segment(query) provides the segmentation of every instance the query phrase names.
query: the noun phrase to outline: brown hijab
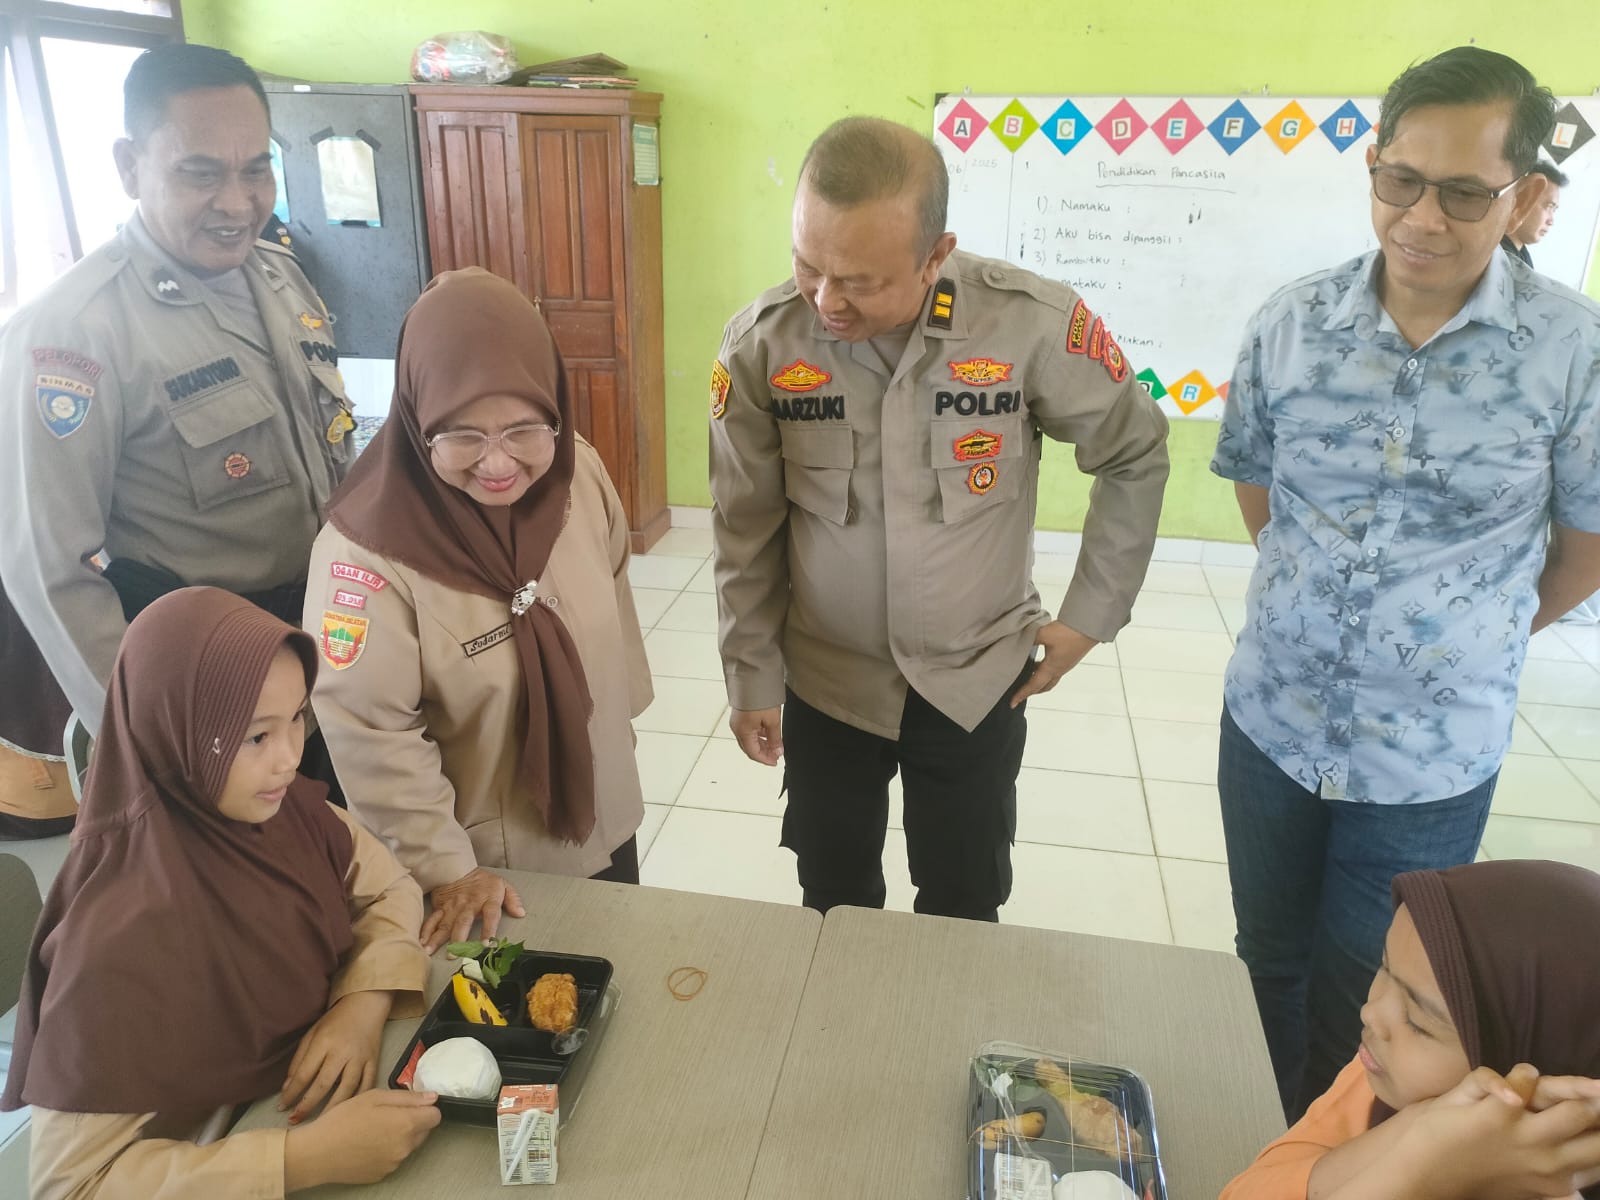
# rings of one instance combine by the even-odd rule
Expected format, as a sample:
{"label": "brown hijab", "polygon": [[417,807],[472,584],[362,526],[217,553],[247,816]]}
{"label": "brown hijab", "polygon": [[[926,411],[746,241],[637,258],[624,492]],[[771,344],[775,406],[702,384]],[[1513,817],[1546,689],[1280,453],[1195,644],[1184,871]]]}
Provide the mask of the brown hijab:
{"label": "brown hijab", "polygon": [[[1600,1077],[1600,956],[1589,941],[1600,927],[1600,875],[1572,865],[1550,861],[1504,860],[1399,875],[1392,883],[1393,905],[1407,905],[1472,1068],[1487,1066],[1503,1075],[1520,1062],[1529,1062],[1543,1074]],[[1374,1108],[1374,1123],[1393,1113],[1381,1103]],[[1600,1184],[1584,1195],[1600,1194]]]}
{"label": "brown hijab", "polygon": [[[595,824],[594,769],[587,725],[593,707],[579,654],[561,619],[545,603],[513,604],[518,591],[540,580],[565,521],[575,461],[575,432],[560,358],[544,318],[512,284],[477,267],[437,276],[408,313],[399,340],[396,384],[391,414],[330,502],[331,523],[357,544],[453,588],[504,601],[523,675],[526,698],[520,768],[526,787],[548,831],[573,844],[587,840]],[[487,509],[437,476],[425,440],[477,398],[495,395],[519,396],[561,425],[552,466],[513,506]]]}
{"label": "brown hijab", "polygon": [[354,851],[349,830],[325,801],[325,787],[297,777],[277,814],[258,826],[224,818],[215,807],[252,717],[272,658],[287,643],[304,663],[308,690],[317,666],[313,639],[242,599],[216,588],[186,588],[159,599],[131,622],[111,677],[103,723],[67,859],[47,898],[27,962],[13,1058],[0,1110],[31,1103],[66,1112],[201,1112],[270,1095],[281,1086],[299,1038],[326,1010],[329,983],[354,940],[343,882]]}

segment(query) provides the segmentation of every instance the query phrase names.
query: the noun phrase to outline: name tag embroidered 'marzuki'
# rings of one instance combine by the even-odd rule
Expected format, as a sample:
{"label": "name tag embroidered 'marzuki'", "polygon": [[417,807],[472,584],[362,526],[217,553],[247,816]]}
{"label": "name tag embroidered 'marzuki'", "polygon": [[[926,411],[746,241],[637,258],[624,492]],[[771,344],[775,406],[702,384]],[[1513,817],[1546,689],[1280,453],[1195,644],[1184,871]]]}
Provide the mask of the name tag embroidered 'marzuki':
{"label": "name tag embroidered 'marzuki'", "polygon": [[511,626],[509,622],[461,644],[467,657],[473,657],[513,637]]}

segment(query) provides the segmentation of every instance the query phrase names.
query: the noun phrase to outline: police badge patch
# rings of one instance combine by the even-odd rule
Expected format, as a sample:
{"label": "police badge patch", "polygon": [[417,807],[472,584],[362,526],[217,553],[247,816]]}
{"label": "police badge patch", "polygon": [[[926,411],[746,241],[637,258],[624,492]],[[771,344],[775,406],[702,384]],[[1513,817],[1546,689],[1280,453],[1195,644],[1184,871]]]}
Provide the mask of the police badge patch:
{"label": "police badge patch", "polygon": [[727,398],[731,385],[731,377],[729,371],[720,361],[714,360],[710,389],[711,415],[712,419],[719,419],[725,414]]}
{"label": "police badge patch", "polygon": [[36,375],[36,398],[41,418],[46,428],[58,439],[64,439],[82,426],[89,413],[95,393],[93,385],[69,377],[51,374]]}

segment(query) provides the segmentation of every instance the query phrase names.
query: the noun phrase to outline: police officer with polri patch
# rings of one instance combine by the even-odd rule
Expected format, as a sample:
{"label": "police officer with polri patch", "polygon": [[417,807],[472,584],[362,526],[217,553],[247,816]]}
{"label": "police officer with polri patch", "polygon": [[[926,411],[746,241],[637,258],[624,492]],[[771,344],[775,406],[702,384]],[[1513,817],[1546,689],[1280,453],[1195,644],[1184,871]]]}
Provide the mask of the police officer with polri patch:
{"label": "police officer with polri patch", "polygon": [[140,55],[125,83],[127,137],[113,148],[123,187],[139,206],[124,228],[13,317],[0,337],[0,499],[14,523],[0,547],[0,579],[82,722],[97,730],[111,668],[128,619],[159,593],[192,583],[233,589],[298,625],[310,549],[327,499],[349,463],[352,423],[327,313],[287,247],[256,239],[274,203],[267,98],[254,72],[238,58],[208,46],[166,45]]}
{"label": "police officer with polri patch", "polygon": [[[782,843],[796,851],[805,904],[823,911],[834,905],[884,906],[883,856],[890,778],[902,774],[905,834],[918,911],[993,921],[1009,894],[1026,697],[1049,689],[1091,649],[1126,625],[1153,547],[1167,467],[1166,422],[1106,329],[1072,290],[1007,264],[959,253],[945,228],[948,181],[942,158],[927,140],[889,121],[851,117],[828,128],[807,153],[794,206],[794,278],[763,295],[729,322],[711,381],[711,483],[721,647],[735,737],[748,757],[772,766],[783,755],[788,796]],[[1029,576],[1042,435],[1075,444],[1079,469],[1096,476],[1076,574],[1057,618],[1044,609]]]}

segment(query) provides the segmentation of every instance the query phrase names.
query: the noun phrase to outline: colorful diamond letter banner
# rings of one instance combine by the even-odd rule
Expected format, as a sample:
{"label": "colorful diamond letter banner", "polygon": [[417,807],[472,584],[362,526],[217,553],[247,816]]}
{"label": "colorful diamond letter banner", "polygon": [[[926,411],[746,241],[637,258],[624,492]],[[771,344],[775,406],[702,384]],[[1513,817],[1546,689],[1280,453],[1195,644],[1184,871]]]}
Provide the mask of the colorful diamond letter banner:
{"label": "colorful diamond letter banner", "polygon": [[1043,134],[1064,155],[1072,150],[1093,128],[1091,121],[1068,99],[1046,119],[1041,127]]}
{"label": "colorful diamond letter banner", "polygon": [[1169,393],[1175,404],[1185,415],[1189,415],[1216,397],[1217,393],[1204,374],[1195,369],[1174,382]]}
{"label": "colorful diamond letter banner", "polygon": [[1312,133],[1314,124],[1298,102],[1292,101],[1266,123],[1265,132],[1286,155]]}
{"label": "colorful diamond letter banner", "polygon": [[1170,153],[1175,155],[1203,130],[1204,125],[1185,101],[1179,100],[1154,121],[1151,127],[1152,131]]}
{"label": "colorful diamond letter banner", "polygon": [[1544,143],[1544,147],[1555,163],[1559,164],[1595,137],[1595,131],[1570,101],[1556,113],[1556,122],[1549,136]]}
{"label": "colorful diamond letter banner", "polygon": [[1017,98],[997,114],[990,126],[992,134],[1013,153],[1039,128],[1038,123]]}
{"label": "colorful diamond letter banner", "polygon": [[939,126],[939,131],[963,153],[967,152],[987,126],[988,122],[967,100],[962,99],[951,111]]}
{"label": "colorful diamond letter banner", "polygon": [[1207,128],[1217,142],[1230,156],[1259,131],[1260,126],[1243,102],[1236,100],[1214,119]]}
{"label": "colorful diamond letter banner", "polygon": [[1135,378],[1151,397],[1158,400],[1165,397],[1168,393],[1153,369],[1146,368],[1136,374]]}
{"label": "colorful diamond letter banner", "polygon": [[1348,100],[1322,122],[1320,129],[1341,154],[1362,138],[1372,126],[1352,100]]}
{"label": "colorful diamond letter banner", "polygon": [[1125,97],[1105,115],[1095,127],[1116,154],[1120,155],[1149,127]]}

